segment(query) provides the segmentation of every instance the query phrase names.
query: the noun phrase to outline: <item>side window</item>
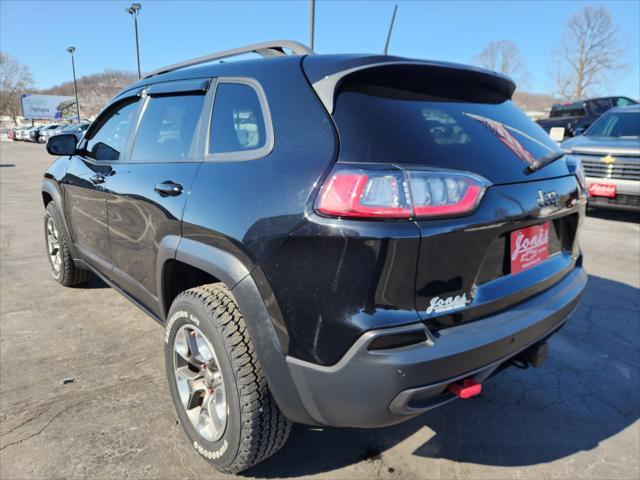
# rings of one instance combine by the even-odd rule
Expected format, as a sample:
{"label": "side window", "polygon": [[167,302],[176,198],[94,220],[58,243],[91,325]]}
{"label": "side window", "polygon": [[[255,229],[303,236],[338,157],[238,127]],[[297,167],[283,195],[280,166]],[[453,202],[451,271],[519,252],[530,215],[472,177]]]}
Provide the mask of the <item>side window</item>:
{"label": "side window", "polygon": [[110,161],[119,160],[127,147],[130,133],[134,123],[138,106],[138,98],[131,102],[123,105],[111,113],[97,130],[92,135],[88,140],[86,146],[86,154],[90,157],[100,161]]}
{"label": "side window", "polygon": [[131,159],[132,162],[156,162],[185,160],[191,158],[192,147],[198,122],[204,101],[204,95],[181,95],[150,97],[136,133]]}
{"label": "side window", "polygon": [[615,105],[618,106],[624,106],[632,104],[634,102],[627,98],[623,97],[617,97],[615,100]]}
{"label": "side window", "polygon": [[598,114],[602,114],[604,113],[611,108],[612,104],[610,99],[600,99],[592,101],[592,105],[594,112]]}
{"label": "side window", "polygon": [[219,83],[216,90],[210,130],[209,153],[216,154],[257,150],[267,146],[267,134],[264,115],[258,95],[252,86],[247,84],[237,83]]}

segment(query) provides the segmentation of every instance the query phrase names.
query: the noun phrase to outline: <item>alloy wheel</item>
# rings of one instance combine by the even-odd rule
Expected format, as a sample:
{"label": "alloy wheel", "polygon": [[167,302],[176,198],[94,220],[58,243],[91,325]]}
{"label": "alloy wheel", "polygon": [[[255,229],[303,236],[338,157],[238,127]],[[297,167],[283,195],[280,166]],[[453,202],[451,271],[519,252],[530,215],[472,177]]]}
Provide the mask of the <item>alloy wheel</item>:
{"label": "alloy wheel", "polygon": [[226,428],[228,413],[227,401],[221,369],[212,345],[200,329],[193,325],[189,324],[183,326],[177,331],[174,341],[173,349],[175,377],[181,402],[193,426],[203,438],[211,442],[219,440],[223,435]]}
{"label": "alloy wheel", "polygon": [[47,220],[46,227],[47,243],[48,251],[53,269],[57,274],[60,270],[62,261],[62,253],[60,247],[60,243],[59,234],[54,221],[53,217],[49,216]]}

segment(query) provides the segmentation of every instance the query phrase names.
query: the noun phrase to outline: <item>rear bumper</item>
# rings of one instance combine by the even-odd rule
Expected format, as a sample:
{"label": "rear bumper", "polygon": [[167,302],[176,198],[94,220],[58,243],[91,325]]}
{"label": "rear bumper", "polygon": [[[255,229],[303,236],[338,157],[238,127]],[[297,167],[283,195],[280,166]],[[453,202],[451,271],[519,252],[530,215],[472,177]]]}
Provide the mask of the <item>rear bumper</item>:
{"label": "rear bumper", "polygon": [[560,328],[577,305],[588,277],[583,268],[577,267],[550,289],[503,312],[474,322],[442,330],[435,336],[428,332],[428,341],[405,347],[387,350],[368,350],[369,344],[376,338],[383,335],[426,328],[423,323],[370,331],[361,336],[337,364],[330,366],[322,366],[287,356],[287,363],[301,401],[309,415],[319,425],[354,427],[379,427],[398,423],[455,398],[447,392],[447,386],[454,380],[471,376],[480,382],[489,377],[502,364],[529,346],[547,337]]}

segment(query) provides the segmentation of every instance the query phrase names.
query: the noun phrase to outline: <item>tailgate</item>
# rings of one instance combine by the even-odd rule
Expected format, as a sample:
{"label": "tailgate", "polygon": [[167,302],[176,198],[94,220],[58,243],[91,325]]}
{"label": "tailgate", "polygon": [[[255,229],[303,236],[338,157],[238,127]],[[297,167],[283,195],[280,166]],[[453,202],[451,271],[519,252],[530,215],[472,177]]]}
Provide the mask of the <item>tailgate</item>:
{"label": "tailgate", "polygon": [[[416,308],[429,327],[436,329],[455,325],[493,314],[545,290],[563,278],[575,265],[580,253],[576,236],[580,220],[580,212],[583,207],[575,177],[566,177],[545,181],[489,187],[479,208],[471,218],[436,221],[417,221],[422,234],[416,280]],[[512,237],[524,229],[534,234],[538,233],[546,225],[548,234],[544,247],[546,253],[528,264],[512,258]],[[557,192],[558,203],[541,207],[538,203],[540,193]]]}

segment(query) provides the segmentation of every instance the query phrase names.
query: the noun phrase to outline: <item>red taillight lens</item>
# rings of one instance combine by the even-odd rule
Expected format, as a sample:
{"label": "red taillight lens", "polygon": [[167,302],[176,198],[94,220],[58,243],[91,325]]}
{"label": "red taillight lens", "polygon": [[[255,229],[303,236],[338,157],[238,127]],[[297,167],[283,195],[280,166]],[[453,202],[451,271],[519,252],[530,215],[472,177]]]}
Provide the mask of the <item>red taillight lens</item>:
{"label": "red taillight lens", "polygon": [[408,169],[393,167],[386,170],[370,169],[338,165],[324,184],[318,197],[316,209],[321,214],[340,217],[400,219],[453,216],[468,214],[476,208],[488,182],[482,178],[468,173],[451,171]]}

